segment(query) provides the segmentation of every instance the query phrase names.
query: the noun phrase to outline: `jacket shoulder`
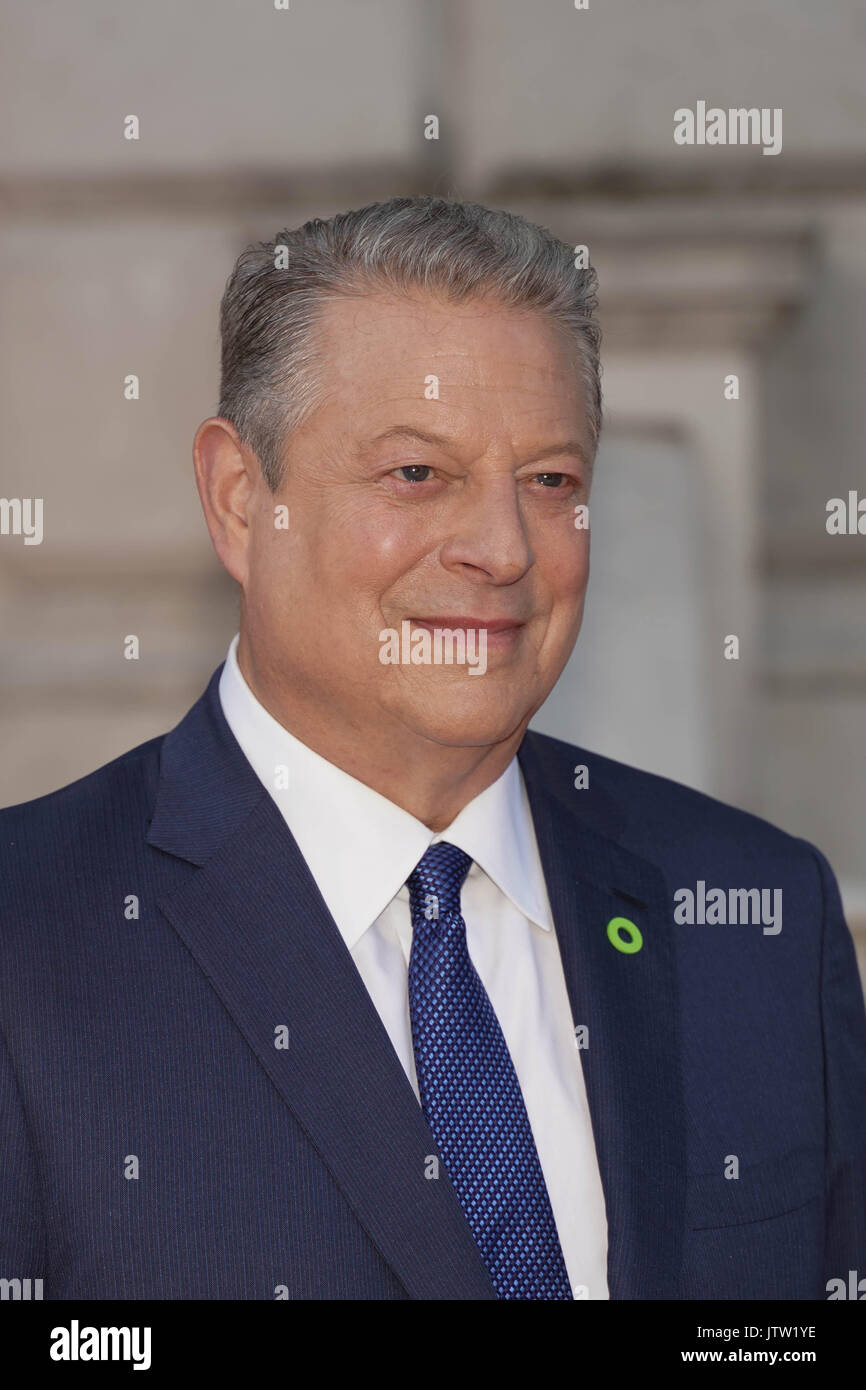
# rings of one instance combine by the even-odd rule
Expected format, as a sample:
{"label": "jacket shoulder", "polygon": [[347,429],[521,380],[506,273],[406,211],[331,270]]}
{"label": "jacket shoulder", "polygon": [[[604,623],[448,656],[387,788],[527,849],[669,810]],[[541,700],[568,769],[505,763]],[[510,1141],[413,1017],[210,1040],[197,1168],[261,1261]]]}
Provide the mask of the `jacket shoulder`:
{"label": "jacket shoulder", "polygon": [[151,805],[158,777],[160,752],[165,735],[160,735],[126,752],[98,769],[63,787],[35,799],[0,809],[0,860],[10,875],[15,865],[26,861],[42,847],[42,854],[53,853],[82,839],[89,830],[99,830],[107,841],[119,826],[129,823],[130,818],[143,819]]}
{"label": "jacket shoulder", "polygon": [[799,856],[806,851],[815,853],[814,847],[803,839],[784,830],[759,815],[723,801],[707,793],[657,773],[653,773],[553,737],[533,732],[533,738],[546,778],[569,790],[574,787],[575,769],[586,766],[589,788],[601,789],[616,806],[620,816],[622,840],[645,849],[650,845],[681,844],[685,839],[701,840],[711,835],[719,844],[728,841]]}

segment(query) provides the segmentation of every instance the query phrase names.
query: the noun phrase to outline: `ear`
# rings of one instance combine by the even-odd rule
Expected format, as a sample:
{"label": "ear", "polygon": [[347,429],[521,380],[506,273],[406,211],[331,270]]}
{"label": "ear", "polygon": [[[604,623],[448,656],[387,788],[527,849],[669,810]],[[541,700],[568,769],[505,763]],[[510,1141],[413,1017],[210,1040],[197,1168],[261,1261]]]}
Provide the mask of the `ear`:
{"label": "ear", "polygon": [[222,417],[209,417],[199,427],[194,438],[193,453],[197,487],[211,539],[218,557],[229,573],[242,586],[246,585],[248,570],[248,554],[251,535],[250,518],[255,493],[262,476],[257,456],[242,443],[235,427]]}

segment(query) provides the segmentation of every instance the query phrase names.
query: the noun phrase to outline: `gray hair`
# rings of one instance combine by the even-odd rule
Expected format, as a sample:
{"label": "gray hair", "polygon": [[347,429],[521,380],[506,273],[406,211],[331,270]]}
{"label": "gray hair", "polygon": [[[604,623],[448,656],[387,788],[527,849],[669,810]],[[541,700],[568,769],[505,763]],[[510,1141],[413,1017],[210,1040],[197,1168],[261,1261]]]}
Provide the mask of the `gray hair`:
{"label": "gray hair", "polygon": [[546,229],[512,213],[434,196],[404,196],[281,231],[274,239],[249,245],[239,257],[227,283],[221,305],[222,367],[219,414],[234,425],[243,443],[258,456],[267,485],[275,492],[282,479],[285,440],[322,401],[326,381],[314,331],[318,310],[329,298],[362,294],[377,290],[438,292],[456,301],[491,295],[509,307],[542,309],[565,331],[574,348],[575,369],[583,383],[589,428],[595,448],[601,427],[600,330],[593,316],[597,307],[597,277],[593,268],[576,268],[574,251]]}

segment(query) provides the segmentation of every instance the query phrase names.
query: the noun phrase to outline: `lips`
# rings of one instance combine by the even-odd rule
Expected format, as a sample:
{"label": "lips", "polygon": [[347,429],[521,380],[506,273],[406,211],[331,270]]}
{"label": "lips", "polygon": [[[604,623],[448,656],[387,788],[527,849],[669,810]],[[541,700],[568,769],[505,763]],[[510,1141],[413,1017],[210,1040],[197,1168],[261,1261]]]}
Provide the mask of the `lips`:
{"label": "lips", "polygon": [[451,616],[438,616],[425,618],[413,618],[409,620],[416,625],[434,630],[438,628],[443,629],[472,630],[485,629],[491,634],[518,629],[524,625],[523,620],[511,619],[491,619],[471,617]]}

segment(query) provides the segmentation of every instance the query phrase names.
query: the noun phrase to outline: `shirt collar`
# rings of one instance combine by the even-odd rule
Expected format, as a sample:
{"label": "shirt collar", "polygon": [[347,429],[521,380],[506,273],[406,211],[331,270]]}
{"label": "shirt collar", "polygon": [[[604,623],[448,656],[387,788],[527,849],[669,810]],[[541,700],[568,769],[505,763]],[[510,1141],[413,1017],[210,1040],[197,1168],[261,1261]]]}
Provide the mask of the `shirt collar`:
{"label": "shirt collar", "polygon": [[497,780],[466,805],[446,830],[436,834],[416,818],[305,745],[274,719],[254,696],[237,665],[237,634],[230,644],[218,689],[225,718],[247,759],[280,810],[350,950],[401,889],[430,844],[444,839],[459,847],[478,865],[525,916],[547,931],[552,930],[552,920],[527,794],[516,756]]}

